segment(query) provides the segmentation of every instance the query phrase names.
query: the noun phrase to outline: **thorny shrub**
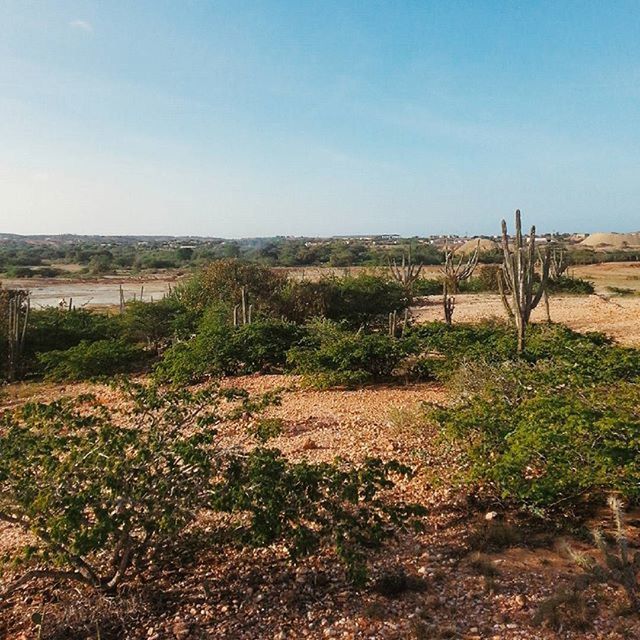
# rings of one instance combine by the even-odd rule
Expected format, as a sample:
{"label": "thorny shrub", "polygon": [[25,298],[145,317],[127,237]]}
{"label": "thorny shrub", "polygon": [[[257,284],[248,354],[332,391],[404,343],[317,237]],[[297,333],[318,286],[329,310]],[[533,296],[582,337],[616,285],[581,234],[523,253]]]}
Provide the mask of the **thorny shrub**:
{"label": "thorny shrub", "polygon": [[322,388],[339,385],[356,385],[389,378],[408,353],[408,342],[379,333],[353,332],[336,323],[325,321],[310,324],[308,336],[299,347],[292,348],[288,354],[288,361],[297,373],[303,374],[312,385]]}
{"label": "thorny shrub", "polygon": [[114,375],[120,373],[129,373],[140,369],[142,364],[147,360],[147,353],[140,347],[129,343],[121,339],[110,340],[83,341],[77,345],[66,350],[55,350],[37,355],[39,366],[46,379],[60,381],[75,381]]}
{"label": "thorny shrub", "polygon": [[245,543],[264,545],[281,539],[295,557],[310,552],[322,545],[332,545],[354,579],[363,579],[367,550],[423,512],[418,506],[387,502],[385,495],[395,475],[406,475],[410,471],[397,463],[368,460],[360,465],[291,463],[278,450],[259,447],[242,451],[222,445],[218,435],[227,424],[250,416],[276,400],[270,396],[251,398],[245,391],[212,386],[195,391],[122,382],[122,402],[114,409],[93,396],[62,399],[48,404],[30,403],[0,415],[0,519],[29,531],[38,541],[24,550],[23,561],[31,568],[9,590],[37,576],[77,580],[101,589],[114,589],[133,569],[140,570],[153,550],[177,540],[186,527],[197,526],[197,515],[207,511],[228,511],[238,515]]}
{"label": "thorny shrub", "polygon": [[588,498],[599,499],[609,491],[617,491],[634,502],[640,498],[640,390],[636,382],[628,381],[637,378],[638,354],[603,346],[595,349],[604,356],[599,360],[577,349],[575,362],[551,359],[532,364],[507,362],[500,365],[477,365],[467,370],[460,388],[462,392],[461,400],[453,406],[435,409],[432,415],[448,435],[458,441],[467,452],[473,480],[489,483],[500,495],[534,511],[569,509]]}

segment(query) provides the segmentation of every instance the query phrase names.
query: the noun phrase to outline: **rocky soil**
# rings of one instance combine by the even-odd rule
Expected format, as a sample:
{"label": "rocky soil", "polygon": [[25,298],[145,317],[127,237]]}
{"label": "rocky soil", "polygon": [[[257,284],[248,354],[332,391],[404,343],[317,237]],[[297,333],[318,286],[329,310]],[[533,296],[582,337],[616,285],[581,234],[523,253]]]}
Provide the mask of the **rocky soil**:
{"label": "rocky soil", "polygon": [[[8,640],[38,638],[34,614],[44,615],[42,638],[182,640],[205,638],[254,639],[324,638],[365,639],[446,638],[479,639],[640,638],[640,620],[626,611],[620,590],[594,584],[579,592],[573,592],[580,572],[566,556],[561,539],[551,531],[503,511],[498,503],[483,503],[457,486],[459,463],[455,453],[439,445],[437,436],[423,417],[423,403],[448,402],[444,388],[430,384],[345,390],[315,391],[302,388],[298,379],[290,376],[255,376],[233,381],[257,393],[284,386],[283,404],[268,411],[283,419],[284,431],[273,443],[294,459],[331,460],[338,456],[356,461],[368,455],[399,459],[414,465],[420,473],[397,487],[399,496],[428,506],[424,533],[404,535],[371,556],[371,581],[365,589],[351,587],[333,556],[322,553],[293,565],[282,547],[247,551],[219,539],[219,530],[205,522],[114,596],[101,596],[79,586],[44,581],[33,583],[0,602],[0,637]],[[26,540],[15,528],[0,525],[0,557],[7,556]],[[230,442],[243,443],[247,430],[239,427],[226,435]],[[18,572],[7,565],[0,581],[0,589]],[[577,549],[589,548],[583,538],[570,541]],[[637,514],[632,519],[636,543],[640,524]],[[41,398],[47,394],[46,384],[37,388]],[[598,520],[606,527],[611,526],[604,514]]]}

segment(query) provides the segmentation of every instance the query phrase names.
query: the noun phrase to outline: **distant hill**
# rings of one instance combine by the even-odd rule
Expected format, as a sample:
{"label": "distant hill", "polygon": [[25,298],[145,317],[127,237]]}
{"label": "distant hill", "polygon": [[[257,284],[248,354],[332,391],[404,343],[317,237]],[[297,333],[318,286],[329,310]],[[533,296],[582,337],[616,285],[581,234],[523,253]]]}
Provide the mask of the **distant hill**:
{"label": "distant hill", "polygon": [[592,248],[615,249],[620,249],[640,247],[640,233],[612,233],[601,232],[588,235],[585,239],[580,242],[579,245]]}

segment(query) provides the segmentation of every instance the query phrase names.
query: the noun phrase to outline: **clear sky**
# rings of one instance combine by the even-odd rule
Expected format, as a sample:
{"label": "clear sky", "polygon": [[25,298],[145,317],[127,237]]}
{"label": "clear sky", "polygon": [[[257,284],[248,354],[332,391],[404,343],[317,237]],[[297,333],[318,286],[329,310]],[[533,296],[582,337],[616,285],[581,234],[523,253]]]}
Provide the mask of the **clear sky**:
{"label": "clear sky", "polygon": [[237,236],[372,233],[494,233],[516,207],[542,231],[640,230],[640,3],[614,1],[374,1],[115,0],[86,1],[0,0],[0,233],[97,233]]}

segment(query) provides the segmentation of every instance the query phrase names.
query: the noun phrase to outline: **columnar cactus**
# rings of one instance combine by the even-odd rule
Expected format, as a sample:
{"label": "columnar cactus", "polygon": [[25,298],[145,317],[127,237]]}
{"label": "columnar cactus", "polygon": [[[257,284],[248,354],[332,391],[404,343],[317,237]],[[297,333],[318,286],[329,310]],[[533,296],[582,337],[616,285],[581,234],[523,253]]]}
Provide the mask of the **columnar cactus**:
{"label": "columnar cactus", "polygon": [[471,277],[477,265],[480,243],[478,239],[478,243],[474,252],[466,259],[462,255],[458,261],[455,260],[455,248],[451,248],[446,244],[444,250],[444,265],[441,269],[443,277],[443,306],[446,324],[451,325],[455,302],[454,294],[458,293],[460,281],[461,282]]}
{"label": "columnar cactus", "polygon": [[403,251],[401,263],[398,265],[395,258],[389,262],[389,269],[393,278],[403,286],[409,295],[412,293],[414,284],[419,277],[423,267],[423,263],[415,264],[412,259],[411,248],[409,245],[407,256]]}
{"label": "columnar cactus", "polygon": [[[520,209],[515,211],[516,232],[513,245],[510,247],[506,221],[502,219],[502,237],[503,263],[498,280],[500,294],[505,308],[510,319],[515,323],[518,341],[518,353],[523,353],[525,346],[525,334],[532,310],[538,305],[546,289],[549,274],[550,256],[548,248],[543,252],[536,254],[535,226],[531,227],[528,242],[523,238]],[[541,266],[540,278],[536,278],[536,263],[539,259]]]}
{"label": "columnar cactus", "polygon": [[20,367],[30,310],[30,299],[28,291],[10,289],[1,291],[0,298],[0,307],[5,316],[2,320],[2,332],[7,342],[7,360],[6,364],[8,379],[14,380]]}
{"label": "columnar cactus", "polygon": [[550,276],[552,280],[558,279],[564,275],[569,266],[569,262],[566,250],[563,246],[555,245],[550,252],[550,264],[549,266]]}

